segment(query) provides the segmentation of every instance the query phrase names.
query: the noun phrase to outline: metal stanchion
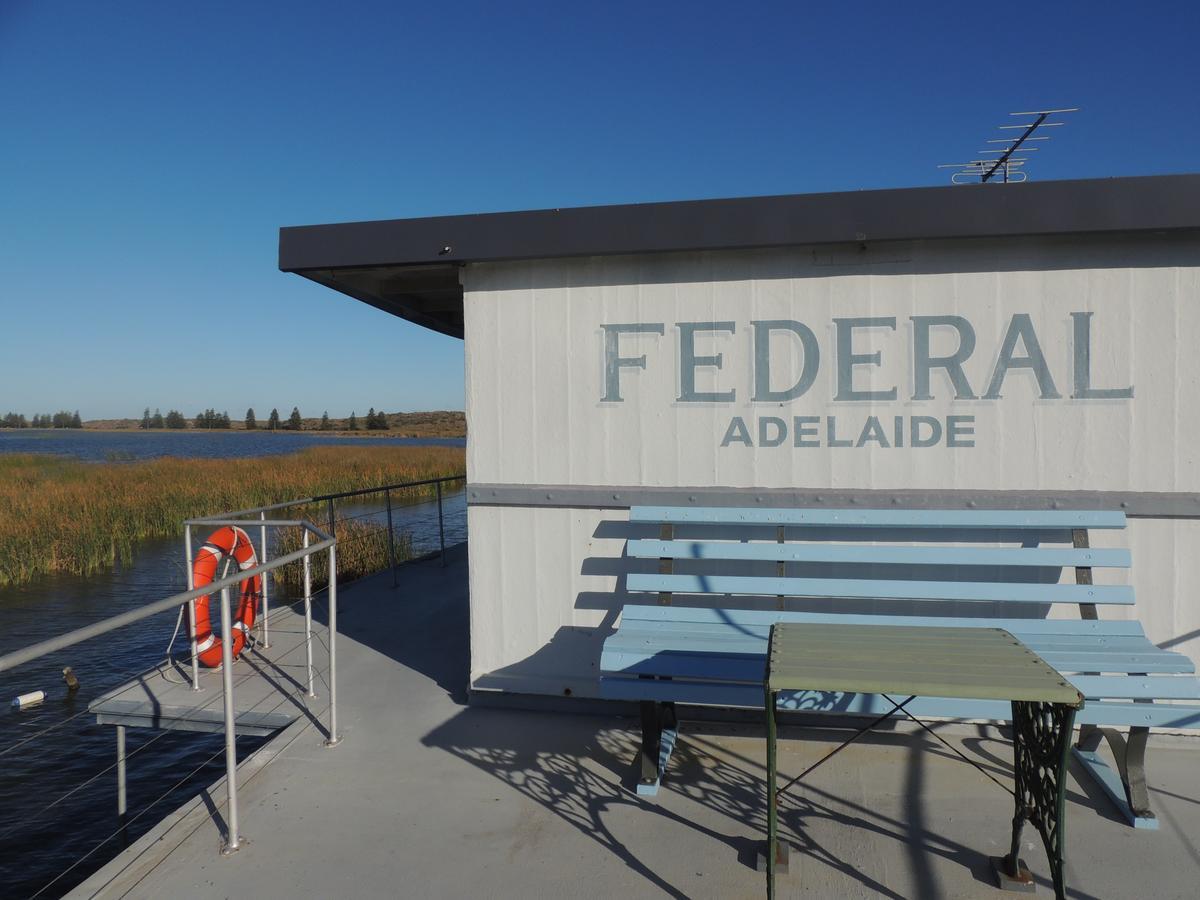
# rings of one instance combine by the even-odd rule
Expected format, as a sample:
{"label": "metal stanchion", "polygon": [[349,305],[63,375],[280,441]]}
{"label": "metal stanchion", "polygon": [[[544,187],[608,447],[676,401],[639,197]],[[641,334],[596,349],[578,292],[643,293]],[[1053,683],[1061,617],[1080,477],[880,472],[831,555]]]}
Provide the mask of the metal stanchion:
{"label": "metal stanchion", "polygon": [[438,508],[439,531],[441,562],[442,567],[446,567],[445,538],[443,514],[442,482],[440,480],[436,482],[436,488]]}
{"label": "metal stanchion", "polygon": [[386,490],[385,494],[388,534],[388,544],[389,562],[392,576],[393,588],[397,587],[397,581],[396,562],[393,535],[393,514],[390,494],[390,490]]}
{"label": "metal stanchion", "polygon": [[329,663],[329,677],[328,681],[330,705],[330,715],[329,736],[324,745],[332,747],[340,741],[337,728],[336,663],[337,622],[337,585],[336,562],[336,544],[330,546],[328,550],[329,579],[328,584],[328,595],[329,611],[328,615]]}
{"label": "metal stanchion", "polygon": [[220,593],[222,645],[222,668],[227,796],[227,839],[222,851],[225,855],[236,852],[240,845],[237,802],[237,786],[236,731],[232,676],[233,660],[231,636],[231,606],[229,588],[223,588]]}
{"label": "metal stanchion", "polygon": [[[312,644],[311,566],[310,555],[306,554],[303,558],[303,577],[306,643],[307,686],[307,697],[316,697],[315,689]],[[302,526],[303,534],[302,541],[304,549],[308,549],[310,542],[310,537],[307,527]]]}
{"label": "metal stanchion", "polygon": [[[190,633],[191,666],[192,674],[192,691],[199,691],[199,671],[196,634],[195,603],[193,598],[187,602]],[[191,536],[191,525],[185,525],[185,561],[186,581],[189,592],[194,588],[193,559]]]}
{"label": "metal stanchion", "polygon": [[[263,649],[269,649],[269,589],[270,573],[264,573],[261,580],[262,594],[262,605],[261,632]],[[268,560],[268,528],[265,524],[261,526],[261,555],[259,562],[264,565]],[[260,519],[265,522],[267,513],[263,510],[260,514]]]}
{"label": "metal stanchion", "polygon": [[116,725],[117,771],[117,801],[118,825],[124,830],[127,823],[127,793],[126,770],[126,727],[122,725]]}

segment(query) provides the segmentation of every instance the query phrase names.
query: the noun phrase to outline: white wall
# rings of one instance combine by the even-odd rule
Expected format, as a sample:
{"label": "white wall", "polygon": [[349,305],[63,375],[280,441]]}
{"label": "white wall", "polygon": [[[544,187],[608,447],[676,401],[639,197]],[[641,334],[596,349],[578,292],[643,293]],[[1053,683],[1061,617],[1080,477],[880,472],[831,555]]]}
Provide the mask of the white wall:
{"label": "white wall", "polygon": [[[474,484],[1037,490],[1200,492],[1196,391],[1200,381],[1200,241],[1160,238],[991,241],[710,253],[472,265],[466,275],[468,474]],[[592,694],[599,641],[612,623],[626,528],[602,523],[623,516],[591,510],[479,507],[471,508],[472,678],[477,687]],[[1200,609],[1190,585],[1200,584],[1200,524],[1138,521],[1130,529],[1140,618],[1155,641],[1173,641],[1200,629]],[[997,399],[958,399],[945,372],[931,372],[931,400],[914,400],[913,316],[956,315],[970,320],[977,348],[961,367],[974,393],[982,397],[993,374],[1005,334],[1018,314],[1028,314],[1060,399],[1044,399],[1033,371],[1009,370]],[[805,395],[786,402],[754,402],[753,320],[798,320],[812,329],[822,357],[815,379]],[[829,448],[826,416],[835,416],[835,437],[857,441],[872,415],[892,444],[896,417],[973,417],[973,446],[884,447],[878,437],[859,446]],[[897,327],[854,331],[854,352],[881,352],[881,364],[856,366],[852,385],[860,390],[897,388],[897,400],[839,400],[835,318],[895,316]],[[735,391],[732,402],[681,402],[681,335],[677,322],[729,322],[735,333],[696,335],[696,355],[723,355],[722,366],[696,368],[697,391]],[[605,402],[605,324],[663,323],[663,335],[620,335],[620,356],[646,356],[645,368],[620,367],[620,402]],[[1133,398],[1077,399],[1072,313],[1091,312],[1091,388],[1133,388]],[[758,418],[780,418],[792,429],[794,416],[817,416],[820,447],[760,446]],[[772,389],[791,386],[804,366],[799,341],[781,335],[771,343]],[[942,327],[931,334],[932,354],[953,353],[958,335]],[[726,438],[736,416],[745,423],[754,446]],[[1200,640],[1187,639],[1175,647],[1200,658]]]}

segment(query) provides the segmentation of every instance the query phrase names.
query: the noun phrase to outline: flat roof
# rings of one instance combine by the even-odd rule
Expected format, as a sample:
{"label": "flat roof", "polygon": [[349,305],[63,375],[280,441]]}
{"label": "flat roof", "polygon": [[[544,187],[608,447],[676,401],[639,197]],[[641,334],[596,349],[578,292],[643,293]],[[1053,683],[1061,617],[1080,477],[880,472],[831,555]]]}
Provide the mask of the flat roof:
{"label": "flat roof", "polygon": [[970,185],[634,204],[286,227],[280,229],[279,266],[401,317],[449,335],[462,337],[462,289],[458,270],[468,263],[569,257],[777,247],[856,242],[1200,230],[1200,173],[1103,179]]}

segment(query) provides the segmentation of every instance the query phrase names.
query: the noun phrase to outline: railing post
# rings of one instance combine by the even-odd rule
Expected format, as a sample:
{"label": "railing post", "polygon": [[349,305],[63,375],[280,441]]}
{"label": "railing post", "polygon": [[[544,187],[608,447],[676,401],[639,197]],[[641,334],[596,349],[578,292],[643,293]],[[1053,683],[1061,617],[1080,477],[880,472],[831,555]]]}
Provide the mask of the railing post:
{"label": "railing post", "polygon": [[221,630],[222,642],[222,667],[227,799],[227,839],[222,853],[229,854],[239,850],[240,840],[238,819],[236,771],[237,767],[236,750],[236,728],[234,707],[232,674],[233,660],[231,634],[231,608],[229,588],[223,588],[220,593]]}
{"label": "railing post", "polygon": [[389,562],[392,576],[393,588],[397,587],[397,578],[395,552],[393,536],[393,517],[390,490],[385,490],[385,496],[387,516],[388,538],[388,546]]}
{"label": "railing post", "polygon": [[440,550],[441,563],[442,567],[446,567],[445,539],[443,513],[442,480],[436,481],[436,488],[438,508]]}
{"label": "railing post", "polygon": [[336,660],[337,623],[337,584],[336,561],[336,543],[328,548],[328,559],[329,571],[328,592],[329,612],[328,616],[329,662],[329,678],[328,682],[330,703],[330,713],[329,736],[324,745],[331,747],[337,744],[340,740],[337,729]]}
{"label": "railing post", "polygon": [[328,501],[328,529],[331,537],[336,537],[335,514],[334,505],[334,501],[331,497]]}
{"label": "railing post", "polygon": [[[314,678],[312,643],[311,569],[310,555],[304,555],[303,560],[303,577],[305,620],[306,650],[307,680],[307,697],[316,697]],[[307,527],[301,526],[303,530],[303,548],[308,549],[310,542],[310,535]]]}
{"label": "railing post", "polygon": [[[263,649],[269,649],[269,591],[270,573],[264,573],[261,580],[262,590],[262,606],[261,631]],[[260,563],[265,564],[268,560],[268,529],[264,523],[261,527],[261,554]],[[259,514],[262,521],[266,522],[266,512],[264,511]]]}
{"label": "railing post", "polygon": [[[199,691],[199,672],[196,633],[195,604],[194,599],[188,601],[188,611],[190,642],[192,681],[192,691]],[[189,592],[194,587],[193,558],[191,536],[191,524],[185,526],[185,559],[186,581]]]}
{"label": "railing post", "polygon": [[117,774],[117,807],[119,827],[124,831],[127,823],[126,752],[126,728],[122,725],[116,725]]}

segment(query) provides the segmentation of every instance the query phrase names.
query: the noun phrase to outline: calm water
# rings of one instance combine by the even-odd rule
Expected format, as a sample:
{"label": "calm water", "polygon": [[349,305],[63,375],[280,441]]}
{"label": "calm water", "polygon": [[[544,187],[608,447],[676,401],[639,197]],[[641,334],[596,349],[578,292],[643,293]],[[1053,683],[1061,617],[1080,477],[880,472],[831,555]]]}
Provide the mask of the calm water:
{"label": "calm water", "polygon": [[[32,896],[90,851],[91,855],[41,894],[44,898],[61,895],[123,849],[116,816],[115,736],[113,727],[96,725],[86,713],[87,702],[163,659],[176,622],[176,612],[170,612],[0,675],[0,898]],[[186,589],[181,540],[143,541],[132,567],[88,578],[59,575],[18,587],[0,589],[0,655]],[[128,809],[132,821],[125,835],[133,841],[168,813],[223,774],[222,736],[128,729]],[[96,461],[115,449],[140,458],[165,455],[198,456],[265,455],[348,439],[304,435],[0,432],[0,452],[34,451],[64,453]],[[395,507],[395,531],[409,533],[418,554],[439,547],[437,502],[425,502]],[[444,504],[447,545],[466,540],[466,493],[460,489],[446,494]],[[17,711],[8,705],[17,694],[39,689],[47,691],[47,702],[33,709]],[[360,505],[340,507],[338,513],[385,521],[379,506]],[[68,696],[60,674],[65,665],[73,666],[82,687],[74,697]],[[371,442],[458,444],[464,442],[370,438]],[[239,739],[240,755],[261,745],[261,739]],[[177,654],[187,640],[176,640]]]}
{"label": "calm water", "polygon": [[464,438],[340,437],[314,433],[213,431],[95,432],[84,430],[64,430],[0,429],[0,453],[46,453],[71,456],[90,461],[103,461],[107,459],[138,459],[168,456],[210,458],[253,457],[294,452],[311,446],[328,445],[448,446],[465,446]]}

